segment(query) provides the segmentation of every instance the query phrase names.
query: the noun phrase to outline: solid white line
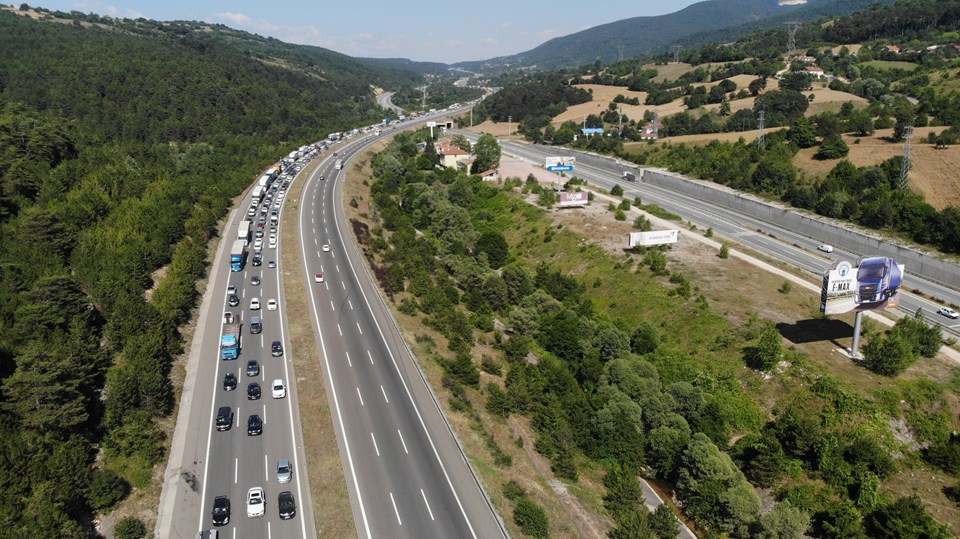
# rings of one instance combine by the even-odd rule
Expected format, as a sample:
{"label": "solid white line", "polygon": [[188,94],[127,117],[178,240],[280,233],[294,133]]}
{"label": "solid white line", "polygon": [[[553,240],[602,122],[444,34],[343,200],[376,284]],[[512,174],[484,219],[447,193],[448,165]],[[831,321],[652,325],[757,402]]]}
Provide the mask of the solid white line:
{"label": "solid white line", "polygon": [[238,406],[235,416],[237,421],[236,427],[239,428],[240,426],[240,407]]}
{"label": "solid white line", "polygon": [[364,402],[362,398],[362,395],[358,386],[356,389],[359,399],[361,403],[361,406],[365,406]]}
{"label": "solid white line", "polygon": [[396,516],[398,520],[398,524],[402,527],[402,523],[392,492],[390,492],[389,495],[395,511]]}
{"label": "solid white line", "polygon": [[380,385],[381,390],[383,394],[384,398],[387,403],[389,403],[389,399],[388,399],[384,389],[382,385]]}
{"label": "solid white line", "polygon": [[358,330],[361,335],[363,335],[363,332],[361,327],[358,321],[357,324]]}
{"label": "solid white line", "polygon": [[424,502],[428,510],[428,512],[431,518],[431,520],[435,520],[431,509],[424,492],[423,489],[420,489]]}
{"label": "solid white line", "polygon": [[397,432],[405,452],[405,454],[409,454],[409,452],[406,445],[401,432],[398,428]]}
{"label": "solid white line", "polygon": [[[268,533],[267,535],[268,539],[269,539],[272,537],[271,530],[271,525],[269,521],[267,523],[267,527]],[[428,508],[429,510],[429,507]]]}
{"label": "solid white line", "polygon": [[262,422],[265,424],[267,420],[266,417],[266,407],[264,403],[263,408],[263,413]]}
{"label": "solid white line", "polygon": [[374,360],[373,360],[371,352],[368,350],[367,349],[367,354],[371,364],[372,365],[374,364]]}
{"label": "solid white line", "polygon": [[337,325],[338,331],[340,335],[340,336],[344,336],[343,335],[342,329],[339,323]]}
{"label": "solid white line", "polygon": [[352,301],[348,299],[348,303],[350,310],[354,310],[354,308],[352,304]]}
{"label": "solid white line", "polygon": [[235,457],[235,466],[234,483],[237,484],[238,482],[238,457]]}
{"label": "solid white line", "polygon": [[[342,440],[347,458],[347,462],[359,505],[363,527],[362,532],[359,528],[357,532],[368,539],[372,538],[371,532],[364,505],[362,495],[354,465],[342,413],[339,404],[339,400],[333,378],[328,356],[325,348],[325,344],[319,322],[319,312],[316,307],[316,303],[313,293],[310,297],[317,329],[320,339],[320,345],[331,395],[333,400],[337,418],[337,423],[343,436]],[[301,248],[304,267],[305,277],[309,278],[309,271],[306,265],[307,259],[305,246],[301,240]],[[312,181],[314,175],[308,181]]]}
{"label": "solid white line", "polygon": [[264,456],[265,466],[265,483],[269,483],[269,463],[268,456],[265,452]]}
{"label": "solid white line", "polygon": [[372,439],[375,450],[378,457],[380,456],[380,454],[373,432],[371,432],[371,439]]}

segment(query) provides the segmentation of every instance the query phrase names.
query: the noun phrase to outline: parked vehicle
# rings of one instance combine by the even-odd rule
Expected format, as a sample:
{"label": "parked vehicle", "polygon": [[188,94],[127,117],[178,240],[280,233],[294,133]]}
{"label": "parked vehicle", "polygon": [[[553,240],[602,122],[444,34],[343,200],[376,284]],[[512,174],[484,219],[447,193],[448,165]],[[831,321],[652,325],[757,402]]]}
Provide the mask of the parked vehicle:
{"label": "parked vehicle", "polygon": [[251,220],[244,220],[239,223],[238,230],[237,240],[241,240],[245,243],[249,242],[250,237],[251,225]]}

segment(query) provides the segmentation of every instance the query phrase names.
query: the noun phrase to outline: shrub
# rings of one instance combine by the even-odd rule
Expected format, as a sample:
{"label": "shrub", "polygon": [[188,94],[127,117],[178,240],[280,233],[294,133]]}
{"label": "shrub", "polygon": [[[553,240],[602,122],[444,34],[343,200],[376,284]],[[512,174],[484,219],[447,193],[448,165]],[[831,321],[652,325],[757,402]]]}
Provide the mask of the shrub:
{"label": "shrub", "polygon": [[504,485],[503,490],[504,496],[508,499],[512,501],[516,501],[521,498],[526,496],[526,493],[522,486],[521,486],[514,480],[510,480]]}
{"label": "shrub", "polygon": [[729,258],[730,248],[728,243],[724,242],[721,246],[720,248],[719,255],[718,255],[721,259],[725,259]]}
{"label": "shrub", "polygon": [[517,502],[514,512],[514,521],[520,528],[522,533],[537,538],[545,538],[549,536],[549,522],[545,511],[538,505],[527,497],[521,497]]}
{"label": "shrub", "polygon": [[142,539],[146,537],[147,531],[145,524],[137,518],[131,516],[127,516],[120,520],[114,528],[114,535],[115,539]]}
{"label": "shrub", "polygon": [[626,220],[626,216],[625,212],[621,209],[617,208],[615,212],[615,219],[618,221],[622,221]]}
{"label": "shrub", "polygon": [[778,291],[783,294],[789,294],[792,290],[792,283],[789,281],[784,281]]}
{"label": "shrub", "polygon": [[622,196],[623,194],[623,188],[619,185],[614,185],[610,192],[612,196]]}

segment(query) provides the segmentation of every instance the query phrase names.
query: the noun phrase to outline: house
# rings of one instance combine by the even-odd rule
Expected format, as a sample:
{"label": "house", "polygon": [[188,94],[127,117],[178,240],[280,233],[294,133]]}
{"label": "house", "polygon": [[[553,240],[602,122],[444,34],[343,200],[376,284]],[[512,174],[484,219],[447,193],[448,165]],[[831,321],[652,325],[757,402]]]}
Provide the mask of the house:
{"label": "house", "polygon": [[893,53],[898,54],[902,51],[901,50],[898,46],[891,44],[884,47],[885,51]]}
{"label": "house", "polygon": [[804,68],[804,72],[819,79],[823,77],[825,73],[821,67],[817,66],[807,66]]}
{"label": "house", "polygon": [[441,140],[435,145],[437,153],[441,156],[441,165],[446,168],[456,168],[465,167],[471,160],[471,153],[456,146],[449,140]]}
{"label": "house", "polygon": [[660,124],[658,121],[656,126],[651,122],[644,125],[640,132],[640,140],[658,140],[658,131]]}
{"label": "house", "polygon": [[479,173],[479,176],[481,176],[482,181],[486,181],[495,182],[499,180],[499,174],[497,169],[492,169]]}
{"label": "house", "polygon": [[793,61],[801,62],[806,63],[812,63],[816,62],[816,58],[811,56],[805,55],[800,55],[802,56],[797,56],[793,58]]}

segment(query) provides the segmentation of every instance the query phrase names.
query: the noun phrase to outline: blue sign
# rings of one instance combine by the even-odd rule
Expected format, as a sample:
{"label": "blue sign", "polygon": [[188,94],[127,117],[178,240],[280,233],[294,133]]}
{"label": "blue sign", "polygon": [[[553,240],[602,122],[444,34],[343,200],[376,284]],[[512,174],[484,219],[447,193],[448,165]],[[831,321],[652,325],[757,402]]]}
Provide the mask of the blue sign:
{"label": "blue sign", "polygon": [[571,171],[575,170],[573,165],[559,165],[557,166],[549,166],[546,168],[550,171],[558,172],[565,171]]}

